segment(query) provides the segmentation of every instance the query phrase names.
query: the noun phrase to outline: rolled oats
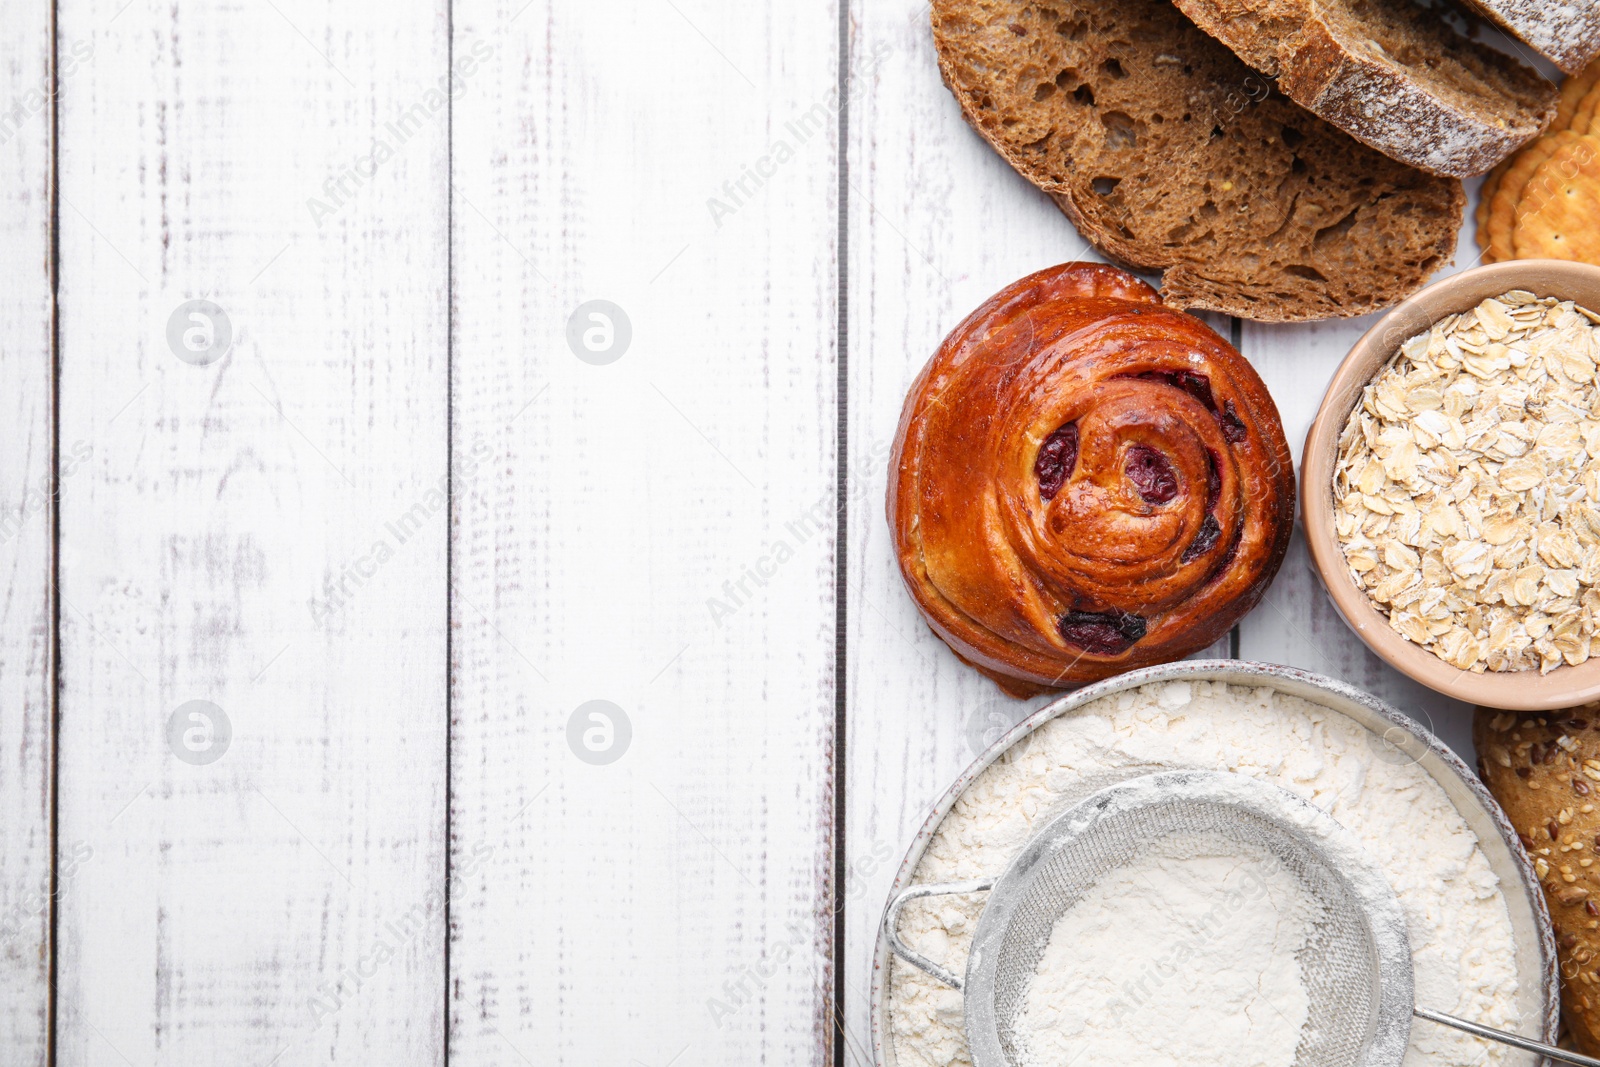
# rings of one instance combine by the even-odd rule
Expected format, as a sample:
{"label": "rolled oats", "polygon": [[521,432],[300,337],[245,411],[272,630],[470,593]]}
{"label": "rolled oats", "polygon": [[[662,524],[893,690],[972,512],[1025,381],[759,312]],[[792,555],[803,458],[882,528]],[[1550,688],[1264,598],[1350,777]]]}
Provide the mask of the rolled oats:
{"label": "rolled oats", "polygon": [[1366,387],[1339,438],[1334,482],[1335,528],[1352,575],[1401,635],[1464,671],[1550,670],[1587,661],[1600,625],[1600,381],[1600,314],[1520,289],[1492,298],[1409,339]]}

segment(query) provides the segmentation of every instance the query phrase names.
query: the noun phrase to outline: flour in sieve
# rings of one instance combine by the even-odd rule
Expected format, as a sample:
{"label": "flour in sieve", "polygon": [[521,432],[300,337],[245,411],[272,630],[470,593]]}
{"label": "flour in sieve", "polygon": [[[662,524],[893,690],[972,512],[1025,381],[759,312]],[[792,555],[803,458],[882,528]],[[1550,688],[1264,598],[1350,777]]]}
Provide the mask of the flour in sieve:
{"label": "flour in sieve", "polygon": [[1140,859],[1109,872],[1058,920],[1025,994],[1017,1029],[1029,1067],[1066,1067],[1070,1064],[1138,1064],[1142,1067],[1187,1067],[1199,1063],[1249,1067],[1284,1067],[1292,1062],[1310,1011],[1299,959],[1320,908],[1284,864],[1264,849],[1247,849],[1231,841],[1179,837],[1155,843]]}
{"label": "flour in sieve", "polygon": [[[1268,687],[1248,688],[1213,682],[1168,682],[1108,696],[1042,725],[1022,755],[993,763],[967,788],[937,829],[913,877],[917,883],[997,876],[1038,826],[1095,788],[1134,775],[1175,768],[1230,770],[1279,785],[1316,804],[1352,832],[1387,876],[1402,906],[1411,943],[1418,1003],[1508,1030],[1518,1026],[1514,935],[1500,887],[1474,836],[1439,785],[1425,771],[1386,749],[1373,734],[1336,712]],[[889,989],[890,1030],[898,1067],[959,1067],[970,1063],[963,1036],[961,995],[895,959]],[[914,900],[902,913],[900,931],[908,944],[960,974],[984,898],[977,895]],[[1516,1053],[1442,1027],[1420,1022],[1413,1027],[1405,1067],[1485,1067],[1518,1061]],[[1142,960],[1147,989],[1153,984],[1161,952]],[[1077,1067],[1120,1062],[1084,1056]],[[1232,1062],[1198,1052],[1193,1062]],[[1123,941],[1128,957],[1139,954],[1133,942]]]}

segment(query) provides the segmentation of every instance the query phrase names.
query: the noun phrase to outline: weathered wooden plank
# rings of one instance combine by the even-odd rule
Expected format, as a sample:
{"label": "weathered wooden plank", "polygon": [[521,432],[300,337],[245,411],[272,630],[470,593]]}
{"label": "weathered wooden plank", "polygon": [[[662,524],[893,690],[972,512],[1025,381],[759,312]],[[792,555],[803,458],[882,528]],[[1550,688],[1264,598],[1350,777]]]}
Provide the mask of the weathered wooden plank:
{"label": "weathered wooden plank", "polygon": [[925,4],[910,0],[856,0],[851,4],[853,92],[849,152],[849,389],[849,625],[846,861],[849,869],[845,956],[848,1063],[871,1063],[867,1002],[871,957],[887,889],[903,849],[930,806],[956,774],[1004,730],[1045,700],[1015,701],[955,658],[924,624],[901,583],[884,514],[887,462],[905,392],[946,333],[984,299],[1024,274],[1066,260],[1097,257],[1048,199],[1016,174],[964,122],[955,101],[940,83]]}
{"label": "weathered wooden plank", "polygon": [[446,13],[416,1],[378,6],[267,0],[247,5],[60,5],[60,41],[89,43],[94,59],[61,92],[60,440],[92,449],[62,488],[60,841],[93,847],[61,903],[57,1061],[63,1064],[440,1063],[443,1054],[446,695],[447,235]]}
{"label": "weathered wooden plank", "polygon": [[[52,87],[50,5],[36,0],[0,0],[0,20],[8,34],[7,60],[0,67],[0,315],[0,559],[0,809],[7,813],[0,821],[0,1042],[7,1064],[44,1064],[48,1037],[49,926],[55,885],[51,875],[50,781],[52,760],[50,577],[53,534],[51,508],[53,441],[50,248],[51,94]],[[81,61],[67,49],[62,74],[71,77]]]}
{"label": "weathered wooden plank", "polygon": [[837,10],[830,4],[743,5],[687,0],[654,5],[466,0],[455,5],[455,55],[478,63],[455,109],[454,645],[452,827],[451,1060],[461,1063],[822,1063],[832,1042],[827,1024],[834,645]]}

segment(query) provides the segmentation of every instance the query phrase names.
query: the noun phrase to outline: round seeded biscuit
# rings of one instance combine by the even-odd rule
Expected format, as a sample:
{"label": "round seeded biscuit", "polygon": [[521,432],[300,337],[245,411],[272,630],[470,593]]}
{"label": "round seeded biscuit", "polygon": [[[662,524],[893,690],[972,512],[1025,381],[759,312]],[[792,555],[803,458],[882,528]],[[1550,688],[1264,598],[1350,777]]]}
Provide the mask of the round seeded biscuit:
{"label": "round seeded biscuit", "polygon": [[1569,128],[1580,103],[1590,90],[1600,79],[1600,60],[1596,60],[1580,73],[1566,77],[1561,86],[1557,114],[1550,127],[1551,131]]}
{"label": "round seeded biscuit", "polygon": [[1551,258],[1600,264],[1600,137],[1583,135],[1568,141],[1539,165],[1524,187],[1516,209],[1512,237],[1513,252],[1517,258]]}
{"label": "round seeded biscuit", "polygon": [[1575,107],[1573,114],[1568,124],[1569,128],[1578,133],[1589,133],[1594,122],[1597,106],[1600,106],[1600,80],[1588,88]]}
{"label": "round seeded biscuit", "polygon": [[[1570,129],[1580,105],[1600,80],[1600,57],[1582,71],[1566,77],[1561,84],[1557,113],[1549,128],[1550,133]],[[1504,174],[1532,143],[1503,161],[1488,173],[1480,189],[1478,203],[1475,210],[1476,238],[1485,262],[1493,262],[1504,257],[1505,248],[1492,250],[1488,224],[1491,202]],[[1585,126],[1594,124],[1592,106]],[[1586,128],[1577,132],[1589,132]]]}
{"label": "round seeded biscuit", "polygon": [[1524,147],[1512,160],[1498,182],[1488,206],[1485,227],[1484,260],[1489,263],[1513,259],[1512,231],[1516,215],[1516,207],[1524,186],[1540,165],[1562,146],[1581,136],[1566,129],[1537,139]]}

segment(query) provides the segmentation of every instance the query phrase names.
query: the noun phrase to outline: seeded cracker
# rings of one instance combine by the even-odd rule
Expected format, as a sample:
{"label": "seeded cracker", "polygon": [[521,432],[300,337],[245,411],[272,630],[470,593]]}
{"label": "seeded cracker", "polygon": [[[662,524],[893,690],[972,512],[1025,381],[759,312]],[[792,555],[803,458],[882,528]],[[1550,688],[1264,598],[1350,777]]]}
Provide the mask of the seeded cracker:
{"label": "seeded cracker", "polygon": [[1567,78],[1561,83],[1557,114],[1550,127],[1551,130],[1571,128],[1572,122],[1589,91],[1600,78],[1600,62],[1589,63],[1583,72]]}
{"label": "seeded cracker", "polygon": [[1569,121],[1569,128],[1580,134],[1590,133],[1594,122],[1596,108],[1600,103],[1600,91],[1597,91],[1595,82],[1591,81],[1587,90],[1577,104]]}
{"label": "seeded cracker", "polygon": [[1600,214],[1600,137],[1580,136],[1561,147],[1538,167],[1527,183],[1515,213],[1512,237],[1513,253],[1519,258],[1550,258],[1600,263],[1600,232],[1592,223]]}
{"label": "seeded cracker", "polygon": [[1600,316],[1569,303],[1514,290],[1412,337],[1367,387],[1341,434],[1333,487],[1336,531],[1354,578],[1402,635],[1464,671],[1550,670],[1587,661],[1600,612],[1600,392],[1596,382]]}
{"label": "seeded cracker", "polygon": [[1484,237],[1480,242],[1485,251],[1484,260],[1489,263],[1514,259],[1512,234],[1519,202],[1530,179],[1540,165],[1561,147],[1578,139],[1579,135],[1567,129],[1543,137],[1531,143],[1515,156],[1501,175],[1488,199]]}

